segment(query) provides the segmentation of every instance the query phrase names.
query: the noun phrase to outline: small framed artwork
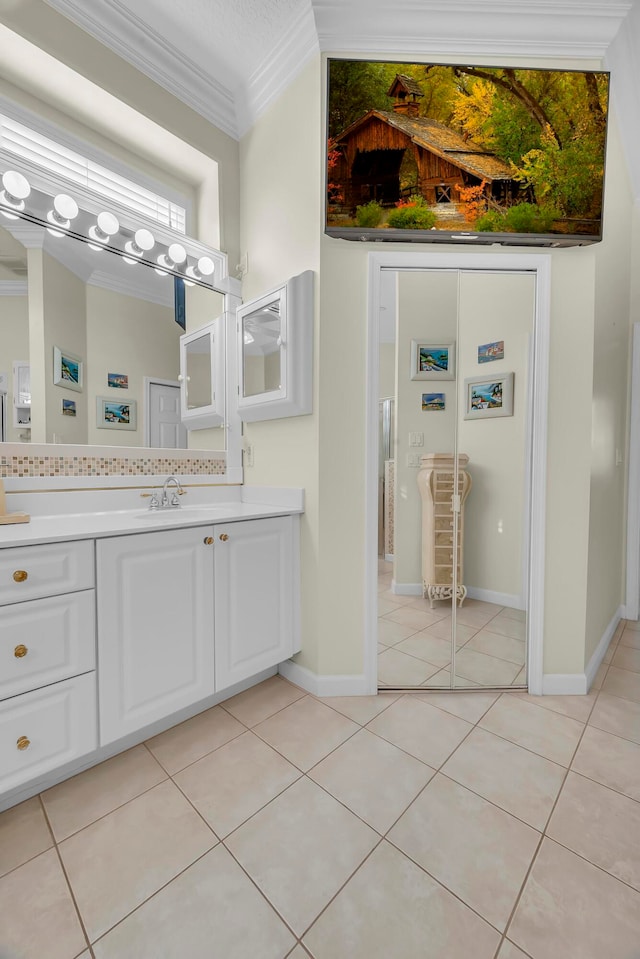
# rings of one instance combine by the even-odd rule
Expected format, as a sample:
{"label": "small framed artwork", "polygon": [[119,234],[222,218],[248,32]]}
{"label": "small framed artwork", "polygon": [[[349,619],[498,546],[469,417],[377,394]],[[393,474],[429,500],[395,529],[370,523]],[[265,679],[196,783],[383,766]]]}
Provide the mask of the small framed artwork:
{"label": "small framed artwork", "polygon": [[421,405],[423,411],[430,411],[445,410],[446,405],[445,394],[443,393],[427,393],[422,395],[422,400]]}
{"label": "small framed artwork", "polygon": [[504,359],[504,341],[498,341],[478,346],[478,363],[484,363]]}
{"label": "small framed artwork", "polygon": [[76,405],[76,401],[68,399],[62,399],[62,413],[63,415],[75,417],[77,414]]}
{"label": "small framed artwork", "polygon": [[513,416],[513,402],[514,372],[510,372],[492,377],[488,376],[469,378],[465,379],[465,407],[464,418],[468,419]]}
{"label": "small framed artwork", "polygon": [[53,379],[54,385],[58,385],[62,387],[80,392],[83,390],[83,372],[84,364],[81,358],[72,353],[54,346],[54,362]]}
{"label": "small framed artwork", "polygon": [[137,402],[133,400],[118,402],[105,397],[97,397],[97,428],[125,430],[135,430],[137,426]]}
{"label": "small framed artwork", "polygon": [[411,380],[451,380],[455,378],[455,344],[438,345],[417,340],[411,340]]}
{"label": "small framed artwork", "polygon": [[112,373],[107,373],[107,384],[109,388],[124,389],[128,389],[128,374]]}

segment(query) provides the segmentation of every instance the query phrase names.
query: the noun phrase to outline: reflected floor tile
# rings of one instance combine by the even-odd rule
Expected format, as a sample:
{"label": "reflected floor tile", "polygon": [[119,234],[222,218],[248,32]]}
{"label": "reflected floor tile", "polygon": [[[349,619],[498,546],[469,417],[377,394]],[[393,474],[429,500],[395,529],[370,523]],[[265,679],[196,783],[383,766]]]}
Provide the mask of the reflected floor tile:
{"label": "reflected floor tile", "polygon": [[492,959],[499,943],[499,934],[478,916],[398,851],[383,841],[329,906],[303,939],[315,959],[387,959],[394,957],[408,959]]}
{"label": "reflected floor tile", "polygon": [[325,705],[336,710],[353,721],[361,725],[365,725],[399,698],[400,693],[380,693],[376,696],[334,697],[319,698]]}
{"label": "reflected floor tile", "polygon": [[411,604],[415,600],[415,596],[408,596],[395,593],[390,589],[378,593],[378,601],[388,601],[396,606],[402,606]]}
{"label": "reflected floor tile", "polygon": [[509,929],[509,937],[534,958],[560,957],[567,959],[629,959],[637,955],[640,938],[640,895],[616,879],[550,840],[544,839]]}
{"label": "reflected floor tile", "polygon": [[640,674],[624,669],[620,669],[613,665],[608,667],[608,671],[601,687],[603,691],[619,697],[637,702],[640,702]]}
{"label": "reflected floor tile", "polygon": [[570,773],[564,785],[547,828],[547,834],[560,843],[640,891],[640,804],[584,777]]}
{"label": "reflected floor tile", "polygon": [[[451,688],[451,674],[449,670],[444,669],[435,674],[421,685],[425,687],[438,687]],[[479,684],[456,674],[454,688],[470,687],[477,688]]]}
{"label": "reflected floor tile", "polygon": [[497,959],[530,959],[520,949],[507,940],[505,940],[502,945],[498,954]]}
{"label": "reflected floor tile", "polygon": [[418,686],[436,672],[439,667],[399,651],[397,647],[386,649],[378,655],[378,679],[381,685],[394,686]]}
{"label": "reflected floor tile", "polygon": [[438,768],[460,743],[472,728],[470,724],[455,716],[447,714],[410,695],[405,695],[367,725],[368,729],[434,768]]}
{"label": "reflected floor tile", "polygon": [[387,831],[434,774],[434,770],[383,739],[363,729],[310,771],[309,776],[376,830],[383,834]]}
{"label": "reflected floor tile", "polygon": [[265,681],[250,688],[223,702],[223,708],[242,723],[247,726],[252,727],[258,723],[263,721],[285,707],[307,695],[305,691],[297,687],[278,676],[273,676]]}
{"label": "reflected floor tile", "polygon": [[464,648],[472,649],[521,666],[525,664],[526,652],[526,644],[522,641],[504,635],[500,635],[491,631],[491,622],[487,627],[476,634]]}
{"label": "reflected floor tile", "polygon": [[613,656],[612,662],[613,666],[623,669],[626,669],[637,673],[640,672],[640,650],[629,646],[618,646]]}
{"label": "reflected floor tile", "polygon": [[438,773],[389,833],[388,839],[497,928],[504,930],[540,839],[539,833],[499,808]]}
{"label": "reflected floor tile", "polygon": [[481,628],[493,620],[500,611],[501,607],[494,604],[477,602],[470,606],[469,601],[465,601],[464,605],[456,610],[456,618],[458,623],[470,626],[477,628]]}
{"label": "reflected floor tile", "polygon": [[[447,641],[451,641],[451,617],[447,617],[434,624],[426,627],[427,634]],[[456,645],[460,646],[467,642],[477,631],[478,627],[468,626],[461,623],[457,623],[456,630]]]}
{"label": "reflected floor tile", "polygon": [[535,696],[526,692],[510,693],[524,701],[566,716],[583,723],[587,721],[597,697],[597,692],[584,695],[549,695]]}
{"label": "reflected floor tile", "polygon": [[378,630],[378,638],[379,642],[386,646],[392,646],[412,635],[416,632],[415,627],[393,622],[386,619],[379,619],[377,624]]}
{"label": "reflected floor tile", "polygon": [[52,848],[0,879],[0,915],[1,919],[0,954],[6,959],[71,959],[83,951],[87,945],[57,853]]}
{"label": "reflected floor tile", "polygon": [[469,722],[475,724],[498,698],[499,693],[428,692],[430,693],[415,693],[414,696],[433,706],[440,708]]}
{"label": "reflected floor tile", "polygon": [[176,878],[94,945],[95,959],[210,959],[214,955],[226,959],[245,959],[258,956],[262,959],[284,959],[295,942],[294,937],[226,850],[219,845]]}
{"label": "reflected floor tile", "polygon": [[547,709],[543,709],[520,698],[504,694],[485,715],[479,723],[482,727],[561,765],[568,766],[573,756],[584,727],[581,723]]}
{"label": "reflected floor tile", "polygon": [[395,645],[395,650],[408,654],[439,667],[449,666],[451,660],[452,650],[451,641],[442,640],[430,635],[425,631],[421,631]]}
{"label": "reflected floor tile", "polygon": [[412,626],[417,631],[438,623],[443,619],[442,615],[434,611],[424,611],[419,609],[415,609],[410,606],[404,606],[386,614],[384,618],[389,621],[399,623],[406,626]]}
{"label": "reflected floor tile", "polygon": [[244,732],[245,727],[220,706],[216,706],[186,721],[147,741],[147,745],[155,757],[170,775],[176,772]]}
{"label": "reflected floor tile", "polygon": [[466,646],[456,654],[455,668],[456,674],[482,685],[494,685],[498,686],[511,684],[520,671],[520,666],[476,651]]}
{"label": "reflected floor tile", "polygon": [[640,745],[618,737],[588,725],[571,767],[574,771],[626,795],[635,800],[640,800]]}
{"label": "reflected floor tile", "polygon": [[273,905],[297,934],[301,935],[378,842],[380,836],[317,785],[303,777],[226,839],[226,845]]}
{"label": "reflected floor tile", "polygon": [[298,768],[304,770],[309,769],[357,731],[359,726],[314,698],[307,696],[282,710],[256,726],[253,731]]}
{"label": "reflected floor tile", "polygon": [[619,645],[633,648],[640,649],[640,630],[625,628],[622,632]]}
{"label": "reflected floor tile", "polygon": [[527,616],[526,610],[517,609],[509,607],[503,607],[498,615],[499,619],[509,619],[521,622],[526,622]]}
{"label": "reflected floor tile", "polygon": [[53,840],[38,797],[35,797],[0,813],[0,877],[53,846]]}
{"label": "reflected floor tile", "polygon": [[566,769],[525,749],[480,728],[475,728],[444,766],[442,772],[537,829],[542,830],[550,814],[566,773]]}
{"label": "reflected floor tile", "polygon": [[613,696],[603,691],[599,695],[594,708],[589,718],[589,725],[597,727],[612,734],[635,742],[640,744],[640,704],[632,701]]}
{"label": "reflected floor tile", "polygon": [[489,625],[487,623],[487,629],[494,633],[522,641],[526,641],[526,622],[524,622],[510,618],[505,618],[499,615],[492,619]]}
{"label": "reflected floor tile", "polygon": [[[404,604],[395,602],[387,598],[383,599],[381,597],[382,594],[378,594],[377,616],[381,617],[396,610],[403,608]],[[385,595],[389,592],[385,591]]]}

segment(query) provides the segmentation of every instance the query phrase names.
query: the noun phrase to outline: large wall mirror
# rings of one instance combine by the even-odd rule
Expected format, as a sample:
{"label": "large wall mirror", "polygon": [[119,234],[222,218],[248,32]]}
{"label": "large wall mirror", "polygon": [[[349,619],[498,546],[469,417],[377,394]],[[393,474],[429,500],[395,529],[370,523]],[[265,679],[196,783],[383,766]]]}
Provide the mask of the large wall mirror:
{"label": "large wall mirror", "polygon": [[[173,276],[160,274],[143,264],[132,265],[106,250],[96,250],[70,236],[54,237],[41,228],[18,220],[0,226],[0,374],[4,389],[4,441],[14,443],[52,443],[126,447],[184,448],[214,450],[226,449],[225,428],[188,432],[181,427],[179,411],[179,337],[184,331],[175,321]],[[197,285],[185,289],[186,331],[196,330],[224,312],[224,295]],[[32,409],[16,413],[17,372],[27,366],[29,374]]]}
{"label": "large wall mirror", "polygon": [[533,349],[536,308],[536,274],[532,271],[432,270],[382,271],[381,314],[379,352],[379,514],[378,557],[378,678],[380,687],[461,688],[526,687],[528,625]]}

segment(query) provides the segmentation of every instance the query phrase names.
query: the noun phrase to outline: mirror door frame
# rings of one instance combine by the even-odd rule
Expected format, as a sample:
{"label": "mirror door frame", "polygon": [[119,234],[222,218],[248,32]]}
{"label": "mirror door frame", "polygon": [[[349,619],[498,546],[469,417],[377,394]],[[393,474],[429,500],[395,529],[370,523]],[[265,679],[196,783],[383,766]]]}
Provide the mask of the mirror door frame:
{"label": "mirror door frame", "polygon": [[368,254],[368,302],[366,390],[364,568],[365,572],[363,657],[366,693],[377,693],[377,648],[378,434],[379,375],[378,364],[381,274],[383,270],[456,270],[504,273],[529,272],[535,277],[535,303],[533,349],[532,417],[530,495],[529,579],[527,593],[528,638],[527,661],[528,691],[535,696],[543,693],[543,653],[547,443],[551,278],[551,253],[496,253],[387,251]]}

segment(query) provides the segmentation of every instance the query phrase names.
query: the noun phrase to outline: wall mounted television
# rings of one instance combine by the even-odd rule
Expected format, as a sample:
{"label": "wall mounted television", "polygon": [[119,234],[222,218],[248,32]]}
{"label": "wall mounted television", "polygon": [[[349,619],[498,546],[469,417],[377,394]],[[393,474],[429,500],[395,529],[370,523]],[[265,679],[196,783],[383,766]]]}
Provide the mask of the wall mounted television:
{"label": "wall mounted television", "polygon": [[328,59],[326,198],[326,234],[342,239],[553,246],[587,245],[601,240],[609,81],[607,72],[339,59]]}

